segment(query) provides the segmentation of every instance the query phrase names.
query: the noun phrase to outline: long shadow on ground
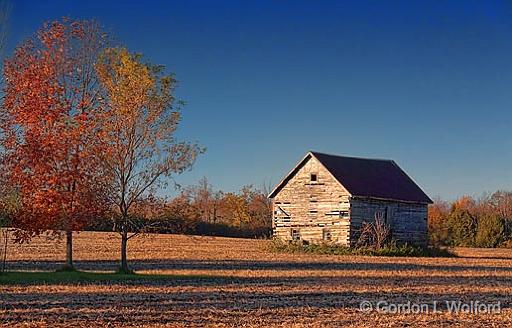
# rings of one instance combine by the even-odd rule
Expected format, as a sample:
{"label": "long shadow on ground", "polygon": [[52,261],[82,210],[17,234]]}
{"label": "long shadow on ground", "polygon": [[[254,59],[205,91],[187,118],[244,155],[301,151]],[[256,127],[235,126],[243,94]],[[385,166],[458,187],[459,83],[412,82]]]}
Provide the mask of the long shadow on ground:
{"label": "long shadow on ground", "polygon": [[[437,264],[398,263],[397,262],[389,263],[377,262],[373,263],[365,262],[339,262],[317,261],[306,262],[282,261],[238,260],[217,260],[183,259],[159,259],[154,260],[135,260],[131,261],[132,268],[139,271],[154,270],[263,270],[284,271],[307,270],[367,270],[390,271],[447,271],[451,272],[466,271],[512,271],[511,259],[502,259],[498,262],[504,265],[454,265],[441,263]],[[57,261],[8,261],[8,270],[12,271],[45,270],[49,271],[58,269],[64,263]],[[118,262],[108,260],[75,260],[75,265],[79,270],[112,271],[118,269]]]}
{"label": "long shadow on ground", "polygon": [[69,286],[89,284],[100,285],[139,286],[154,287],[204,287],[213,286],[221,288],[225,286],[231,287],[235,286],[272,287],[297,287],[314,288],[320,286],[342,286],[346,285],[367,286],[377,285],[382,286],[399,286],[409,288],[413,288],[429,286],[435,287],[444,286],[456,286],[465,287],[469,285],[473,287],[489,287],[496,286],[502,288],[512,288],[512,279],[508,276],[501,276],[491,273],[472,276],[450,275],[441,275],[431,276],[427,274],[401,275],[364,275],[356,274],[332,275],[322,273],[304,276],[290,275],[269,276],[224,274],[226,275],[211,274],[122,274],[99,272],[35,272],[19,271],[0,274],[0,286],[22,286],[55,285]]}

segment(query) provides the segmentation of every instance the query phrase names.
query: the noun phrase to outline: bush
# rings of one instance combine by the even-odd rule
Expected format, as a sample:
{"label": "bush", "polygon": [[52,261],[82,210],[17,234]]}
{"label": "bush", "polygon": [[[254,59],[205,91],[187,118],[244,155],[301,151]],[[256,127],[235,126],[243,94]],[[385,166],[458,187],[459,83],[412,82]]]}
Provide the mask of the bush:
{"label": "bush", "polygon": [[238,227],[221,223],[217,223],[199,222],[196,227],[194,234],[200,235],[211,236],[233,237],[242,238],[268,238],[271,233],[271,228],[267,227],[256,227],[246,226]]}
{"label": "bush", "polygon": [[[146,219],[140,218],[136,219],[132,219],[134,226],[145,227],[143,231],[152,233],[175,234],[214,236],[225,237],[248,238],[269,238],[272,228],[265,226],[258,226],[244,225],[240,227],[221,223],[213,223],[201,221],[197,219],[190,218],[183,216],[162,216],[155,219]],[[105,219],[99,220],[88,226],[85,230],[92,231],[114,231],[113,221]]]}
{"label": "bush", "polygon": [[331,244],[306,244],[299,242],[286,242],[279,239],[274,239],[269,247],[269,251],[279,253],[306,253],[313,254],[336,255],[355,255],[378,256],[413,257],[454,257],[455,255],[448,250],[435,247],[423,247],[407,244],[403,244],[392,241],[377,249],[373,247],[350,247]]}
{"label": "bush", "polygon": [[375,220],[372,222],[363,222],[359,231],[359,237],[355,247],[365,247],[375,249],[377,250],[383,248],[389,241],[391,237],[391,231],[389,225],[385,224],[383,218],[376,213]]}
{"label": "bush", "polygon": [[506,240],[499,245],[500,248],[511,248],[512,250],[512,239],[508,239]]}
{"label": "bush", "polygon": [[496,215],[485,215],[479,218],[477,231],[475,239],[475,246],[480,247],[496,247],[505,241],[505,230],[504,223],[502,219]]}
{"label": "bush", "polygon": [[446,223],[448,225],[447,229],[449,232],[448,238],[446,241],[447,244],[453,246],[460,246],[471,247],[475,245],[475,238],[477,230],[477,221],[473,215],[467,210],[463,209],[457,209],[451,213]]}

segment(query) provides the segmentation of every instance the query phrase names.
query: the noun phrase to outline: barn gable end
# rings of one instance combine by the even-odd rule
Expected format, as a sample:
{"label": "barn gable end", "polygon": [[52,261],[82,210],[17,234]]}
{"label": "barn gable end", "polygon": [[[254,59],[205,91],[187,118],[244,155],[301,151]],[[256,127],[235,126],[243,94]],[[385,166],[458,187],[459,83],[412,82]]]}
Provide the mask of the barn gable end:
{"label": "barn gable end", "polygon": [[297,238],[305,240],[328,240],[345,244],[349,243],[349,224],[348,215],[350,206],[349,201],[350,194],[344,188],[317,159],[312,156],[306,156],[292,171],[278,189],[271,194],[274,206],[273,230],[275,235],[286,240]]}

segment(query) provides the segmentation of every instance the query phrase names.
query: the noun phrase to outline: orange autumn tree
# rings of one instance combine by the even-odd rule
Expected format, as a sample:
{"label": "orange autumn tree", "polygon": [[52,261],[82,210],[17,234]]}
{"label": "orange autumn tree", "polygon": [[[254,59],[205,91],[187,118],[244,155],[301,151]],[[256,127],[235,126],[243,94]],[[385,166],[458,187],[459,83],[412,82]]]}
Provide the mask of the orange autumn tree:
{"label": "orange autumn tree", "polygon": [[73,269],[72,244],[72,231],[82,229],[85,225],[104,211],[107,199],[106,188],[108,184],[99,164],[100,145],[95,136],[98,132],[96,116],[102,109],[99,86],[94,69],[94,65],[107,40],[96,23],[89,21],[73,21],[64,19],[46,24],[34,36],[17,47],[13,56],[5,61],[4,73],[5,81],[3,105],[0,112],[1,164],[7,175],[10,184],[17,192],[20,204],[13,216],[13,225],[21,229],[17,233],[18,240],[27,241],[33,236],[52,230],[57,234],[64,230],[66,236],[66,269]]}
{"label": "orange autumn tree", "polygon": [[104,156],[103,161],[113,178],[112,184],[114,203],[117,213],[115,227],[121,237],[121,255],[119,273],[130,272],[127,259],[127,241],[137,234],[144,231],[143,227],[137,226],[134,221],[136,204],[153,195],[157,189],[166,185],[174,174],[179,174],[192,166],[198,153],[202,151],[197,145],[176,140],[175,133],[181,118],[179,107],[173,94],[176,82],[172,75],[163,75],[161,66],[155,66],[144,63],[140,55],[131,54],[124,48],[111,48],[104,52],[96,67],[102,85],[106,90],[106,97],[109,107],[102,121],[102,131],[100,138],[104,144]]}

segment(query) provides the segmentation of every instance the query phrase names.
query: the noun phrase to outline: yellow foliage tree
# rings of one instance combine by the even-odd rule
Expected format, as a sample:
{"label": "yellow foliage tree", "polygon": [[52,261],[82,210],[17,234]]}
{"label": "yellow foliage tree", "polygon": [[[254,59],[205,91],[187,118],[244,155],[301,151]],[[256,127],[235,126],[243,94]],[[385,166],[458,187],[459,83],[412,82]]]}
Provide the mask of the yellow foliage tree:
{"label": "yellow foliage tree", "polygon": [[196,144],[176,141],[175,132],[181,119],[180,106],[173,95],[176,81],[172,75],[163,75],[163,66],[155,66],[144,63],[140,55],[131,53],[125,48],[110,48],[104,52],[97,63],[96,68],[102,85],[106,91],[105,98],[108,106],[100,122],[102,129],[100,137],[104,144],[104,162],[113,178],[113,201],[118,213],[115,226],[121,237],[121,249],[120,272],[129,272],[127,257],[127,241],[141,231],[133,225],[131,219],[135,204],[143,199],[151,196],[157,189],[165,186],[174,174],[178,174],[190,168],[201,150]]}

